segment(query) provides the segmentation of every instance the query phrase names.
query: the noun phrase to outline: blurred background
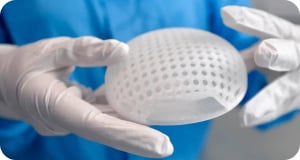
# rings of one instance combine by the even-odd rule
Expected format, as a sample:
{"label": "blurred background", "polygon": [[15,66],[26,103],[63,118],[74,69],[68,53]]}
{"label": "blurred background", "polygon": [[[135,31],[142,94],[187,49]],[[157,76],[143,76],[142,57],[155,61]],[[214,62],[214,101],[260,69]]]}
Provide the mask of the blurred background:
{"label": "blurred background", "polygon": [[[244,128],[239,125],[239,113],[238,108],[229,113],[214,120],[214,123],[208,140],[208,144],[201,159],[206,160],[285,160],[294,156],[298,150],[300,143],[300,118],[299,114],[295,119],[284,124],[266,131],[257,130],[256,128]],[[253,4],[255,8],[261,9],[294,22],[300,24],[300,15],[296,6],[292,3],[286,0],[253,0]]]}
{"label": "blurred background", "polygon": [[294,156],[298,150],[300,143],[300,117],[299,115],[294,119],[281,125],[266,131],[262,131],[255,128],[244,128],[240,127],[239,120],[239,113],[237,108],[229,113],[219,118],[215,119],[212,127],[212,131],[209,136],[207,145],[202,158],[204,160],[286,160]]}
{"label": "blurred background", "polygon": [[289,20],[295,23],[300,23],[300,15],[299,15],[297,7],[291,2],[290,1],[293,1],[298,2],[296,3],[300,4],[300,1],[298,0],[293,0],[287,1],[289,0],[252,0],[253,6],[256,8],[261,9],[279,16]]}

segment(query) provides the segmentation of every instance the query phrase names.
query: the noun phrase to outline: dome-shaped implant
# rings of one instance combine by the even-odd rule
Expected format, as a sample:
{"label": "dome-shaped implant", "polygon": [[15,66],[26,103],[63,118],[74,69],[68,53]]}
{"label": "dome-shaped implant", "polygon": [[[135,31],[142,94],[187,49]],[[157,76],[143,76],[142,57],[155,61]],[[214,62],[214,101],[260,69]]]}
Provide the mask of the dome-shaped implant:
{"label": "dome-shaped implant", "polygon": [[171,28],[153,31],[140,35],[129,42],[130,50],[129,56],[123,62],[108,67],[106,75],[106,92],[107,98],[110,104],[118,113],[127,119],[137,122],[150,125],[170,125],[192,123],[211,119],[224,114],[234,108],[241,100],[246,92],[247,80],[247,74],[245,65],[237,50],[225,40],[209,32],[187,28]]}

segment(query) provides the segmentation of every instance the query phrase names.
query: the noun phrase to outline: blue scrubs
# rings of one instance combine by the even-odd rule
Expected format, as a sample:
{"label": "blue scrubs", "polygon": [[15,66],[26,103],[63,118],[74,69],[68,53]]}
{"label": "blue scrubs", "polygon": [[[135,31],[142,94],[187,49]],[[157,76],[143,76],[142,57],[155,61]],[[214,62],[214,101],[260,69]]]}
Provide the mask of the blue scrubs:
{"label": "blue scrubs", "polygon": [[[104,39],[117,39],[125,42],[142,33],[156,29],[170,27],[192,27],[207,30],[217,34],[223,37],[229,41],[239,49],[243,49],[253,43],[256,39],[236,32],[224,26],[220,16],[220,8],[225,5],[233,4],[242,5],[249,5],[247,0],[132,0],[32,0],[28,1],[22,0],[15,0],[4,6],[0,19],[0,42],[21,45],[36,41],[45,38],[61,36],[66,36],[75,37],[89,35],[98,37]],[[98,143],[92,142],[72,134],[65,136],[39,136],[31,126],[23,122],[0,119],[0,145],[5,154],[9,157],[14,159],[33,160],[37,159],[50,160],[83,159],[84,160],[143,160],[150,159],[116,150]],[[205,122],[178,126],[153,126],[157,129],[168,135],[173,143],[175,150],[173,155],[163,159],[168,160],[196,160],[200,155],[205,143],[211,123],[209,120]],[[78,66],[70,78],[79,82],[90,88],[95,89],[104,82],[104,76],[105,68],[98,67],[90,68],[79,68]]]}

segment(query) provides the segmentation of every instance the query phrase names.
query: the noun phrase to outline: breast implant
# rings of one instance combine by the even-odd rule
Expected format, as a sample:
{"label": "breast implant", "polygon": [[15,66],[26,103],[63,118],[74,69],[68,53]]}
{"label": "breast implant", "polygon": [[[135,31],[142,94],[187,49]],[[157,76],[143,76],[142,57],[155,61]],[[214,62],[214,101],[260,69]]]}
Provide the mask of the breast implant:
{"label": "breast implant", "polygon": [[140,35],[128,42],[130,48],[129,55],[121,62],[108,67],[105,79],[106,87],[106,96],[109,103],[115,110],[119,114],[126,119],[139,123],[149,125],[175,125],[199,122],[215,118],[224,114],[235,108],[245,95],[247,84],[247,73],[245,65],[237,50],[229,43],[220,37],[209,32],[196,29],[186,28],[168,28],[153,31]]}

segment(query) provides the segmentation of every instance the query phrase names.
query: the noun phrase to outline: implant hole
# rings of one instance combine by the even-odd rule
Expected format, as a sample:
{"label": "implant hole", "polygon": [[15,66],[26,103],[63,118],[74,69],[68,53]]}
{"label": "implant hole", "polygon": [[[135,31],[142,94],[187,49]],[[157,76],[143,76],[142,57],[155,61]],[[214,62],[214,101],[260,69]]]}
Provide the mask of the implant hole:
{"label": "implant hole", "polygon": [[188,86],[189,85],[189,81],[187,80],[185,80],[184,83],[184,85]]}
{"label": "implant hole", "polygon": [[176,67],[176,65],[171,65],[171,69],[175,69]]}
{"label": "implant hole", "polygon": [[169,78],[168,77],[167,73],[166,75],[165,73],[162,78],[165,79]]}
{"label": "implant hole", "polygon": [[150,72],[153,74],[157,72],[157,71],[155,69]]}
{"label": "implant hole", "polygon": [[214,81],[212,81],[213,88],[214,87],[218,86],[216,85],[218,84]]}
{"label": "implant hole", "polygon": [[139,98],[142,102],[144,100],[144,96],[142,95],[140,95]]}
{"label": "implant hole", "polygon": [[154,79],[153,77],[153,82],[157,82],[158,80],[158,78],[156,76]]}
{"label": "implant hole", "polygon": [[224,89],[224,85],[225,84],[221,83],[220,84],[221,89]]}
{"label": "implant hole", "polygon": [[176,73],[175,71],[172,75],[173,77],[177,77],[178,75],[177,71]]}
{"label": "implant hole", "polygon": [[184,76],[185,76],[189,73],[187,71],[183,71],[182,74]]}
{"label": "implant hole", "polygon": [[162,60],[158,62],[160,63],[161,64],[162,64],[166,61]]}
{"label": "implant hole", "polygon": [[170,89],[170,84],[168,83],[164,85],[165,90],[166,89]]}
{"label": "implant hole", "polygon": [[236,89],[235,95],[236,97],[239,93],[240,91],[240,87],[237,91]]}
{"label": "implant hole", "polygon": [[143,73],[142,76],[143,78],[147,76],[147,73]]}
{"label": "implant hole", "polygon": [[231,87],[229,85],[227,89],[229,91],[231,91]]}
{"label": "implant hole", "polygon": [[135,89],[137,92],[140,91],[140,86],[138,84]]}
{"label": "implant hole", "polygon": [[148,90],[150,91],[147,91],[147,95],[148,97],[152,96],[152,91]]}
{"label": "implant hole", "polygon": [[199,83],[199,81],[197,80],[193,80],[194,85],[198,85]]}
{"label": "implant hole", "polygon": [[222,74],[220,74],[220,76],[223,80],[224,79],[224,75]]}
{"label": "implant hole", "polygon": [[162,91],[161,90],[161,88],[160,87],[156,87],[155,91],[158,92]]}
{"label": "implant hole", "polygon": [[211,72],[211,75],[214,77],[217,75],[213,72]]}
{"label": "implant hole", "polygon": [[159,70],[164,71],[166,70],[166,67],[163,67]]}
{"label": "implant hole", "polygon": [[202,83],[203,81],[203,85],[207,86],[208,83],[207,80],[203,80]]}
{"label": "implant hole", "polygon": [[198,74],[197,71],[192,71],[192,73],[193,75],[197,75]]}

